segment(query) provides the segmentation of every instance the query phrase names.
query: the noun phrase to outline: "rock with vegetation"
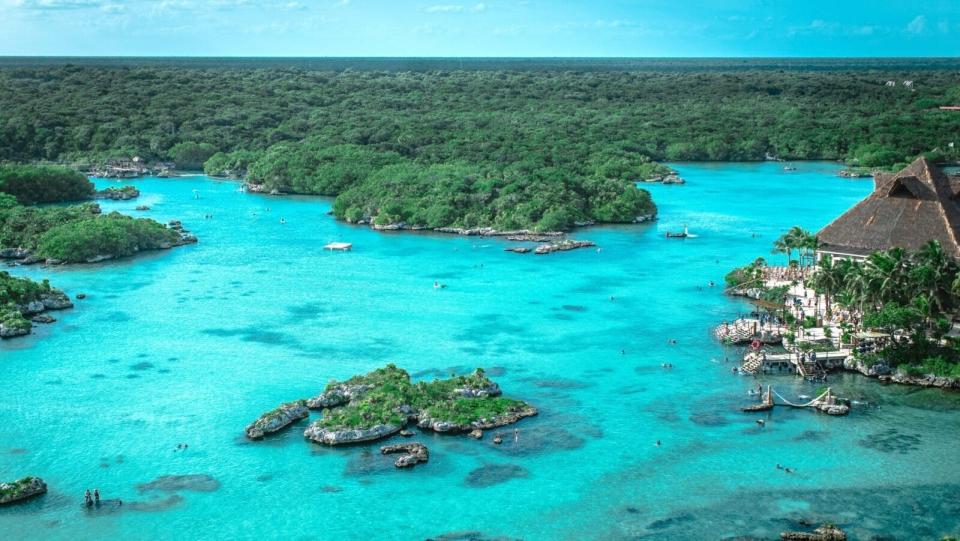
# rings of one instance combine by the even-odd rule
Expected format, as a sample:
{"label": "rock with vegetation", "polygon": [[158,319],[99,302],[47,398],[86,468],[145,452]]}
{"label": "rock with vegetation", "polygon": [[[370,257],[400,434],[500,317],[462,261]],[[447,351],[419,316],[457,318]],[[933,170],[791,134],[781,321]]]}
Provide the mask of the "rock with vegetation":
{"label": "rock with vegetation", "polygon": [[47,485],[42,479],[35,477],[26,477],[16,481],[7,483],[0,483],[0,505],[12,504],[18,502],[41,495],[47,492]]}
{"label": "rock with vegetation", "polygon": [[424,445],[417,442],[383,446],[380,449],[382,454],[388,454],[403,453],[395,460],[395,467],[400,468],[409,468],[429,461],[429,449]]}
{"label": "rock with vegetation", "polygon": [[26,278],[15,277],[6,272],[0,272],[0,338],[12,338],[29,334],[32,328],[31,319],[35,319],[39,322],[47,320],[40,318],[45,311],[71,308],[73,304],[65,293],[52,287],[46,279],[39,283]]}
{"label": "rock with vegetation", "polygon": [[823,524],[811,533],[805,532],[786,531],[781,533],[780,537],[782,541],[846,541],[847,537],[846,533],[838,527],[832,524]]}
{"label": "rock with vegetation", "polygon": [[596,246],[592,241],[568,239],[564,239],[564,240],[547,244],[543,244],[537,247],[533,252],[537,255],[544,255],[563,251],[567,251],[582,248]]}
{"label": "rock with vegetation", "polygon": [[362,376],[357,376],[343,383],[333,383],[322,393],[316,397],[308,400],[306,404],[311,409],[316,409],[321,410],[327,408],[338,407],[360,398],[366,392],[374,388],[374,385],[363,383],[350,383],[353,381],[361,381]]}
{"label": "rock with vegetation", "polygon": [[332,381],[318,398],[335,405],[324,409],[321,419],[311,424],[305,431],[305,437],[318,443],[336,445],[378,440],[400,432],[410,423],[416,423],[418,427],[438,432],[457,433],[506,425],[537,414],[537,410],[522,401],[500,397],[500,388],[479,369],[471,374],[448,379],[413,383],[407,373],[392,364],[364,375],[354,377],[342,383]]}
{"label": "rock with vegetation", "polygon": [[268,434],[279,431],[296,422],[309,416],[309,410],[307,409],[305,400],[299,400],[282,404],[277,408],[262,415],[245,429],[246,436],[251,439],[259,439]]}
{"label": "rock with vegetation", "polygon": [[127,186],[117,187],[110,187],[97,191],[94,196],[99,199],[120,200],[130,200],[139,197],[140,193],[136,187],[128,185]]}

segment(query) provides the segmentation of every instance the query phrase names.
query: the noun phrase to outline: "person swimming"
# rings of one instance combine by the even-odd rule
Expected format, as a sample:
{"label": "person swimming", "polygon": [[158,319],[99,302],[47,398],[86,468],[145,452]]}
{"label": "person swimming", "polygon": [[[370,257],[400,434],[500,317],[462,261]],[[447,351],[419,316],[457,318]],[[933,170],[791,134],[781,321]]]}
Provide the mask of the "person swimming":
{"label": "person swimming", "polygon": [[91,492],[87,489],[84,496],[85,500],[85,505],[90,508],[93,504],[92,495],[91,497]]}

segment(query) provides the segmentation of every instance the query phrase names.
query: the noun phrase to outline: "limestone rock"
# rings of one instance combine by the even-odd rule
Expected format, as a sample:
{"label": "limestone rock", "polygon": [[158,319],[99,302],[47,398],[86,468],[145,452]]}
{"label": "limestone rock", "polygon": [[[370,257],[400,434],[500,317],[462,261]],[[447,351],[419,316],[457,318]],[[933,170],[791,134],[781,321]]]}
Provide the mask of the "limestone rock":
{"label": "limestone rock", "polygon": [[0,505],[4,505],[21,501],[34,497],[47,492],[47,485],[42,479],[35,477],[28,477],[9,483],[0,483]]}
{"label": "limestone rock", "polygon": [[429,429],[439,433],[462,432],[470,432],[475,429],[486,430],[503,426],[515,423],[524,418],[537,415],[538,413],[537,409],[528,405],[524,405],[520,407],[500,415],[489,418],[483,418],[468,424],[458,424],[453,422],[440,419],[433,419],[425,416],[425,412],[416,425],[422,429]]}
{"label": "limestone rock", "polygon": [[276,432],[299,420],[308,417],[309,413],[304,400],[296,401],[282,404],[276,409],[263,415],[255,421],[245,428],[247,438],[256,439],[262,438],[266,434]]}
{"label": "limestone rock", "polygon": [[455,388],[454,393],[462,397],[468,398],[487,397],[493,397],[500,396],[502,392],[498,384],[492,381],[488,380],[484,386],[477,388]]}
{"label": "limestone rock", "polygon": [[811,533],[787,531],[780,534],[781,540],[786,541],[846,541],[847,537],[845,532],[841,529],[831,524],[823,524]]}
{"label": "limestone rock", "polygon": [[374,441],[388,437],[397,433],[401,430],[401,426],[389,424],[379,424],[369,428],[328,428],[321,426],[319,422],[315,422],[305,430],[304,435],[307,439],[321,444],[333,446],[339,445]]}
{"label": "limestone rock", "polygon": [[596,246],[592,241],[580,240],[566,239],[561,241],[553,243],[540,245],[533,251],[537,255],[543,255],[561,251],[567,251],[582,248]]}
{"label": "limestone rock", "polygon": [[4,339],[18,337],[27,335],[31,332],[31,328],[28,323],[27,325],[17,324],[19,325],[12,324],[0,323],[0,338]]}
{"label": "limestone rock", "polygon": [[358,398],[373,388],[373,385],[361,384],[357,385],[341,384],[337,384],[332,388],[311,399],[307,400],[306,404],[308,408],[316,410],[341,406],[346,404],[353,400]]}
{"label": "limestone rock", "polygon": [[[49,292],[45,293],[40,296],[43,305],[46,310],[61,310],[71,308],[74,306],[67,295],[62,291],[57,289],[53,289]],[[82,298],[80,294],[76,298]]]}
{"label": "limestone rock", "polygon": [[386,454],[403,453],[395,462],[396,468],[408,468],[419,464],[428,462],[429,458],[429,451],[426,445],[416,442],[384,446],[381,447],[381,453]]}
{"label": "limestone rock", "polygon": [[0,259],[12,259],[17,260],[24,259],[31,255],[29,251],[25,249],[21,248],[7,248],[3,249],[0,249]]}

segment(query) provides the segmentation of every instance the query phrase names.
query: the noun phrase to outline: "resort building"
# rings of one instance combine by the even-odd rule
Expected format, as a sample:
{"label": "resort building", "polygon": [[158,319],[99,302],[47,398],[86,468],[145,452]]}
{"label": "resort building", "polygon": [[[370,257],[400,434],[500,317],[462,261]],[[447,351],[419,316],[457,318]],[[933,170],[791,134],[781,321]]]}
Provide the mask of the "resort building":
{"label": "resort building", "polygon": [[960,192],[960,179],[950,177],[922,156],[900,172],[875,175],[875,189],[870,195],[818,232],[819,243],[818,258],[827,253],[834,258],[862,259],[871,253],[897,247],[915,251],[932,239],[940,241],[945,252],[955,257],[960,257],[960,204],[957,197]]}

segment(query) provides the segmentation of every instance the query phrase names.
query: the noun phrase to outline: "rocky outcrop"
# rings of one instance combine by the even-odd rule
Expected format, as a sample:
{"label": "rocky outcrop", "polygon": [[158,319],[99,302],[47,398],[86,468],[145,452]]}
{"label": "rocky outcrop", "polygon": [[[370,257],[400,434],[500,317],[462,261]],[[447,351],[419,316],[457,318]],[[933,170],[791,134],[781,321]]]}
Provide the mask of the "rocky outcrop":
{"label": "rocky outcrop", "polygon": [[341,406],[346,404],[360,397],[369,390],[373,389],[373,385],[361,384],[354,385],[348,384],[338,384],[314,398],[307,400],[306,404],[308,408],[316,410]]}
{"label": "rocky outcrop", "polygon": [[29,335],[32,329],[31,322],[42,323],[51,323],[57,319],[43,313],[49,310],[60,310],[74,307],[67,295],[58,289],[51,289],[50,291],[40,294],[38,298],[16,306],[17,311],[19,311],[21,317],[16,317],[16,312],[13,312],[13,317],[7,317],[0,325],[0,338],[5,339]]}
{"label": "rocky outcrop", "polygon": [[9,483],[0,483],[0,505],[10,504],[22,501],[43,494],[47,492],[47,485],[42,479],[35,477],[28,477]]}
{"label": "rocky outcrop", "polygon": [[561,241],[553,243],[540,245],[533,251],[537,255],[541,255],[550,254],[556,252],[567,251],[582,248],[596,246],[592,241],[580,240],[566,239]]}
{"label": "rocky outcrop", "polygon": [[783,532],[779,535],[782,541],[846,541],[847,537],[845,532],[841,529],[831,524],[823,524],[811,533],[790,531]]}
{"label": "rocky outcrop", "polygon": [[396,468],[409,468],[429,461],[429,450],[425,445],[415,442],[402,444],[382,446],[381,453],[385,455],[388,454],[402,453],[402,455],[396,459],[395,464]]}
{"label": "rocky outcrop", "polygon": [[635,217],[633,221],[635,223],[644,223],[650,221],[656,220],[656,213],[650,213],[652,214],[640,215]]}
{"label": "rocky outcrop", "polygon": [[528,230],[517,230],[503,231],[488,227],[478,228],[439,227],[432,229],[436,232],[447,233],[468,236],[504,236],[508,237],[513,236],[534,235],[539,236],[556,238],[564,235],[564,232],[535,232]]}
{"label": "rocky outcrop", "polygon": [[467,398],[488,397],[493,397],[500,396],[502,392],[498,384],[491,380],[486,380],[484,384],[478,387],[469,387],[455,388],[453,392],[457,395]]}
{"label": "rocky outcrop", "polygon": [[952,389],[960,389],[960,378],[937,376],[933,374],[917,375],[911,375],[901,372],[897,372],[888,376],[883,376],[880,378],[888,378],[889,382],[916,386]]}
{"label": "rocky outcrop", "polygon": [[30,255],[30,251],[23,248],[17,248],[8,248],[0,249],[0,259],[9,259],[18,260],[26,258]]}
{"label": "rocky outcrop", "polygon": [[523,234],[515,234],[506,236],[506,240],[524,242],[549,242],[556,239],[557,235],[553,234],[549,235],[539,234],[521,233]]}
{"label": "rocky outcrop", "polygon": [[309,411],[304,400],[298,400],[296,401],[282,404],[276,409],[264,414],[255,421],[245,428],[245,432],[247,437],[251,439],[258,439],[263,437],[267,434],[276,432],[296,422],[309,416]]}
{"label": "rocky outcrop", "polygon": [[320,426],[319,422],[315,422],[305,430],[304,435],[307,439],[321,444],[333,446],[374,441],[385,438],[400,432],[403,426],[388,424],[379,424],[369,428],[328,428]]}
{"label": "rocky outcrop", "polygon": [[139,197],[140,193],[136,187],[132,186],[124,186],[119,188],[111,187],[95,192],[94,198],[114,200],[129,200]]}
{"label": "rocky outcrop", "polygon": [[829,403],[821,403],[816,405],[817,410],[828,415],[837,416],[842,416],[847,415],[850,411],[850,405],[840,402],[831,404]]}
{"label": "rocky outcrop", "polygon": [[884,362],[877,363],[871,366],[867,366],[861,359],[856,358],[853,356],[848,356],[843,362],[843,367],[845,370],[857,372],[869,377],[875,377],[888,374],[891,372],[891,368]]}
{"label": "rocky outcrop", "polygon": [[843,368],[848,371],[856,372],[869,377],[877,377],[882,383],[894,383],[924,387],[952,389],[960,389],[960,378],[947,377],[928,374],[911,375],[901,370],[894,370],[884,361],[868,366],[860,359],[850,356],[843,361]]}
{"label": "rocky outcrop", "polygon": [[198,238],[183,227],[181,222],[178,220],[173,220],[169,222],[168,227],[179,235],[179,239],[171,243],[166,243],[160,246],[163,249],[167,249],[176,246],[180,246],[188,244],[194,244],[198,242]]}
{"label": "rocky outcrop", "polygon": [[22,321],[9,321],[0,323],[0,339],[8,339],[28,335],[31,331],[31,327],[29,323],[24,320]]}
{"label": "rocky outcrop", "polygon": [[71,308],[74,306],[71,300],[63,291],[56,289],[52,289],[52,290],[41,295],[41,300],[46,310],[59,310]]}
{"label": "rocky outcrop", "polygon": [[683,178],[676,174],[670,174],[663,177],[662,182],[664,184],[685,184],[686,181]]}
{"label": "rocky outcrop", "polygon": [[515,423],[524,418],[537,415],[539,410],[529,405],[524,405],[506,413],[488,418],[483,418],[467,424],[458,424],[449,420],[430,418],[427,412],[422,413],[416,425],[422,429],[427,429],[441,433],[454,433],[471,432],[476,429],[487,430]]}

